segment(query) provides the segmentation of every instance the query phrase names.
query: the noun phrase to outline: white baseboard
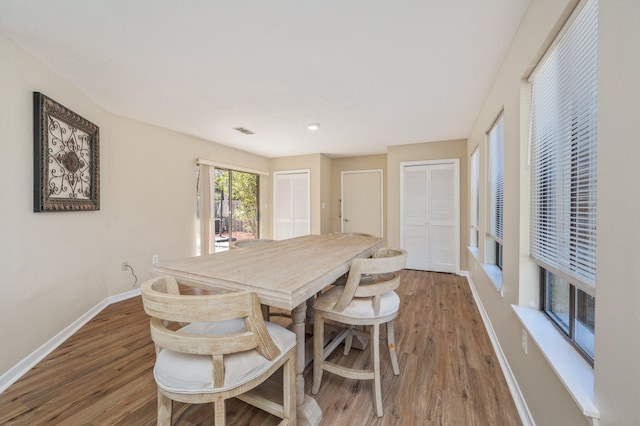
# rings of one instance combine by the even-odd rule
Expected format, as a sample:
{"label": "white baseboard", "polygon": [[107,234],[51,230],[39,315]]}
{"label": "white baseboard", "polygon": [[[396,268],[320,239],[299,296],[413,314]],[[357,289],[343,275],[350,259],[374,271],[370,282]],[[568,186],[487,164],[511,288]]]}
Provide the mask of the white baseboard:
{"label": "white baseboard", "polygon": [[112,296],[107,297],[45,343],[6,372],[0,376],[0,393],[4,392],[5,390],[18,380],[39,362],[68,339],[72,335],[110,304],[114,303],[134,297],[140,294],[140,290],[136,289],[127,292]]}
{"label": "white baseboard", "polygon": [[468,272],[462,274],[466,277],[473,296],[484,324],[495,352],[504,375],[521,420],[524,426],[535,426],[535,422],[508,362],[499,342],[491,323],[478,294],[475,285]]}
{"label": "white baseboard", "polygon": [[125,300],[131,298],[135,297],[141,294],[141,290],[138,288],[126,292],[107,297],[105,300],[107,304],[108,305]]}

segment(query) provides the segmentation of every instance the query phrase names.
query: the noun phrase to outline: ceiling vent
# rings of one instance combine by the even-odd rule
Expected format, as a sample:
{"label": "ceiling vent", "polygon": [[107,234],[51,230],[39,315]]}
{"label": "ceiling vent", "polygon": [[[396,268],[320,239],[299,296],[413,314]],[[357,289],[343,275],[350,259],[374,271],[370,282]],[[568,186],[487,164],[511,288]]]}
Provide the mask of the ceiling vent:
{"label": "ceiling vent", "polygon": [[255,133],[251,131],[242,127],[234,128],[234,130],[236,130],[240,132],[245,134],[250,135],[254,134]]}

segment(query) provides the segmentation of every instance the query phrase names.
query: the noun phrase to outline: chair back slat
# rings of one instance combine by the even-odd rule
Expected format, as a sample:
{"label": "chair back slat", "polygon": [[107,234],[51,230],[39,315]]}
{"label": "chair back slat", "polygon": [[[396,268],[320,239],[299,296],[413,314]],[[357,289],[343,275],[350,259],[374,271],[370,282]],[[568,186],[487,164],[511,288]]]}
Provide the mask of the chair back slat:
{"label": "chair back slat", "polygon": [[237,318],[243,318],[251,314],[251,292],[244,292],[209,295],[180,295],[176,284],[175,288],[178,293],[167,293],[163,290],[174,287],[166,284],[176,281],[171,277],[159,277],[144,283],[141,287],[145,311],[148,315],[165,320],[185,323],[219,321]]}
{"label": "chair back slat", "polygon": [[[165,348],[179,352],[203,355],[210,355],[216,357],[254,349],[268,360],[274,360],[280,353],[268,332],[263,320],[259,300],[254,292],[242,292],[212,295],[180,295],[178,285],[172,277],[162,276],[146,281],[141,287],[143,305],[146,313],[151,316],[151,336],[157,348]],[[243,319],[246,331],[217,335],[205,335],[189,334],[186,330],[178,331],[168,328],[166,321],[181,323],[200,323],[224,321],[233,319]]]}
{"label": "chair back slat", "polygon": [[392,277],[384,277],[387,279],[379,279],[369,282],[366,281],[362,282],[357,286],[353,297],[371,297],[393,291],[397,289],[400,283],[400,277],[396,274],[390,274]]}
{"label": "chair back slat", "polygon": [[231,243],[230,248],[246,248],[264,244],[275,241],[271,239],[248,239],[246,240],[242,240]]}
{"label": "chair back slat", "polygon": [[260,303],[255,293],[252,293],[251,305],[251,309],[254,314],[246,317],[245,320],[245,325],[248,331],[253,332],[257,342],[256,350],[259,354],[270,360],[276,359],[280,352],[267,331],[262,315]]}
{"label": "chair back slat", "polygon": [[386,248],[380,248],[372,258],[360,259],[354,259],[350,268],[346,284],[342,293],[333,308],[337,312],[342,312],[350,304],[354,297],[372,297],[372,303],[376,303],[374,299],[380,295],[396,289],[399,284],[399,276],[395,273],[403,269],[406,265],[407,253],[405,250],[401,250]]}
{"label": "chair back slat", "polygon": [[375,235],[371,234],[364,233],[346,232],[337,232],[335,233],[330,233],[329,235],[333,236],[348,237],[366,237],[375,238]]}
{"label": "chair back slat", "polygon": [[258,345],[254,333],[247,331],[241,333],[227,334],[219,336],[206,336],[174,331],[169,329],[164,326],[161,320],[153,318],[150,326],[152,339],[157,346],[177,352],[204,355],[223,355],[255,349]]}
{"label": "chair back slat", "polygon": [[219,355],[213,355],[214,373],[214,387],[218,388],[224,386],[224,365],[223,356]]}

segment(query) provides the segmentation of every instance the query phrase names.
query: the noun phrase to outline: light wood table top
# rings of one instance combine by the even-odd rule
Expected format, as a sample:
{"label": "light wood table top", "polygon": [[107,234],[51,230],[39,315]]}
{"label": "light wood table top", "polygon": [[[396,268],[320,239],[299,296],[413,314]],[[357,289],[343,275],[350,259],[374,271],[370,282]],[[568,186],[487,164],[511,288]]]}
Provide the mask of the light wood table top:
{"label": "light wood table top", "polygon": [[292,309],[301,304],[348,271],[352,260],[359,257],[368,257],[374,253],[376,249],[384,245],[384,240],[380,238],[351,235],[310,235],[291,239],[277,241],[245,248],[231,250],[170,262],[157,264],[151,269],[154,275],[168,274],[176,277],[179,282],[203,288],[227,291],[255,291],[263,304],[285,309]]}

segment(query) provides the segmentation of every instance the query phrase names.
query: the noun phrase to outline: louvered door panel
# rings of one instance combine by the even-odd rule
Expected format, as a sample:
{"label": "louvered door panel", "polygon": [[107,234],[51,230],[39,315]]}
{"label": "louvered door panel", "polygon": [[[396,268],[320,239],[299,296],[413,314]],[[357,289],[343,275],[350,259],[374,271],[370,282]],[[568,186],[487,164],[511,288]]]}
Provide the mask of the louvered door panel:
{"label": "louvered door panel", "polygon": [[402,187],[402,246],[408,253],[407,268],[443,272],[457,272],[458,266],[458,222],[457,218],[458,200],[456,163],[443,163],[441,164],[428,164],[404,165],[402,169],[403,176]]}

